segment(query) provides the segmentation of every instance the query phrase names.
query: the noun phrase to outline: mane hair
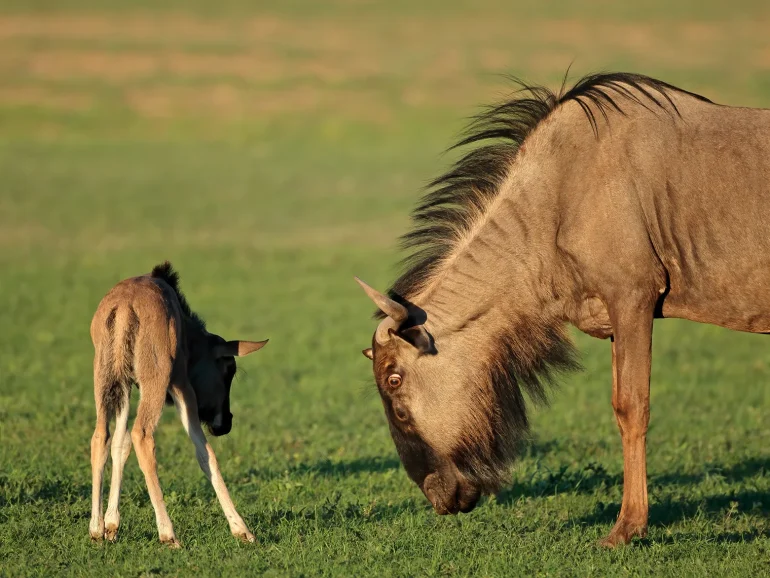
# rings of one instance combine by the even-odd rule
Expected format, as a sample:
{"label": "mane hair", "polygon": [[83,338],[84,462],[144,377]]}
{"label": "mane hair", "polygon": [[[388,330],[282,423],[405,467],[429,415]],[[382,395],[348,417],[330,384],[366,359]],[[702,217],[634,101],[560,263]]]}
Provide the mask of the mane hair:
{"label": "mane hair", "polygon": [[657,109],[678,115],[679,111],[668,93],[673,91],[689,95],[704,102],[712,102],[704,97],[678,88],[665,82],[642,75],[630,73],[599,73],[585,76],[565,92],[566,77],[558,94],[543,86],[530,85],[516,78],[511,79],[519,86],[511,100],[487,108],[473,118],[460,141],[448,150],[479,143],[485,143],[462,156],[447,172],[429,183],[427,191],[412,214],[414,229],[401,237],[401,247],[411,252],[402,263],[405,271],[389,290],[392,298],[404,302],[424,288],[459,242],[463,239],[499,192],[514,159],[528,135],[561,104],[571,101],[577,102],[583,110],[594,134],[598,136],[597,112],[608,123],[608,110],[626,115],[620,104],[624,101],[639,105],[649,110]]}
{"label": "mane hair", "polygon": [[169,285],[175,293],[179,303],[182,313],[201,329],[205,329],[205,321],[196,313],[192,311],[184,295],[179,286],[179,273],[174,269],[172,264],[168,260],[154,267],[151,273],[151,277],[161,279]]}
{"label": "mane hair", "polygon": [[[650,111],[659,110],[674,120],[681,115],[671,96],[672,92],[687,94],[700,101],[711,102],[703,97],[646,76],[627,73],[603,73],[584,76],[570,90],[565,90],[566,79],[558,93],[514,79],[519,86],[512,99],[486,109],[473,118],[461,139],[449,150],[470,145],[480,145],[461,156],[447,172],[430,183],[412,215],[415,228],[401,238],[402,247],[410,252],[401,265],[406,269],[389,290],[391,298],[407,306],[425,289],[444,264],[469,237],[494,198],[499,194],[519,150],[533,130],[562,104],[573,101],[580,105],[596,138],[599,121],[610,122],[610,113],[625,115],[623,105],[640,106]],[[488,335],[491,342],[485,365],[467,385],[476,399],[470,414],[466,416],[467,433],[454,450],[453,459],[460,469],[486,491],[494,491],[507,481],[510,464],[528,431],[529,423],[524,393],[535,402],[546,403],[548,391],[559,373],[580,369],[575,351],[561,319],[543,317],[543,312],[519,312],[515,320],[497,335]]]}
{"label": "mane hair", "polygon": [[528,434],[529,422],[524,392],[537,404],[546,405],[548,389],[556,385],[556,378],[562,373],[581,369],[576,352],[562,324],[542,319],[521,318],[514,329],[496,337],[486,368],[477,375],[478,382],[471,385],[481,398],[473,405],[486,415],[470,415],[468,436],[455,448],[452,458],[461,470],[487,492],[495,492],[508,481],[510,465]]}

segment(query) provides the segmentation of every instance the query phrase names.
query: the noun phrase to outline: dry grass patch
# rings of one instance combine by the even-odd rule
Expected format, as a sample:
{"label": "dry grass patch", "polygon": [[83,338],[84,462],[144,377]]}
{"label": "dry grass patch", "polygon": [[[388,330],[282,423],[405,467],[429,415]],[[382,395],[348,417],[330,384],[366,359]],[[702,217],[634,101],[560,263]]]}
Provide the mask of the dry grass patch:
{"label": "dry grass patch", "polygon": [[91,94],[84,92],[62,91],[54,91],[38,86],[0,86],[0,106],[10,108],[32,106],[42,108],[65,111],[84,111],[89,109],[94,105],[95,99]]}
{"label": "dry grass patch", "polygon": [[255,50],[228,54],[176,50],[150,51],[75,50],[47,49],[29,52],[21,57],[0,65],[7,69],[13,66],[17,72],[24,72],[39,80],[48,81],[87,79],[110,84],[124,85],[147,80],[185,81],[227,77],[253,84],[267,84],[299,79],[313,79],[323,83],[336,84],[377,75],[383,72],[372,59],[354,56],[339,62],[316,57],[306,58],[291,57],[272,49]]}
{"label": "dry grass patch", "polygon": [[82,227],[77,232],[54,230],[37,223],[7,224],[0,226],[0,250],[16,253],[53,247],[60,251],[94,254],[100,254],[135,249],[154,251],[161,247],[166,252],[182,249],[197,249],[208,251],[221,248],[236,247],[262,250],[335,248],[361,244],[384,249],[392,248],[396,242],[397,232],[405,227],[405,221],[391,218],[372,223],[301,227],[289,233],[283,230],[281,235],[273,231],[250,230],[246,236],[242,230],[230,230],[220,227],[215,229],[161,228],[148,228],[138,235],[134,232],[112,229],[106,230],[96,227]]}
{"label": "dry grass patch", "polygon": [[[317,19],[307,20],[264,15],[244,20],[210,19],[177,14],[34,16],[0,16],[0,72],[12,94],[14,85],[93,83],[95,98],[114,99],[140,116],[153,118],[206,115],[231,117],[290,114],[305,111],[332,112],[356,118],[387,120],[401,104],[413,108],[468,106],[489,96],[491,85],[504,86],[500,73],[516,73],[537,83],[560,77],[572,61],[576,72],[612,68],[615,62],[642,72],[660,70],[701,71],[749,83],[748,71],[770,69],[766,38],[770,21],[731,20],[726,22],[591,22],[580,20],[507,21],[498,14],[481,12],[472,19],[437,15],[406,18]],[[52,102],[40,91],[32,100]],[[119,89],[98,92],[101,85]],[[86,107],[85,95],[76,106]],[[85,47],[72,42],[90,40]],[[65,108],[66,97],[57,105]]]}
{"label": "dry grass patch", "polygon": [[45,38],[53,40],[62,40],[145,41],[149,39],[164,39],[227,40],[231,26],[209,19],[204,19],[184,14],[148,14],[131,15],[109,14],[87,14],[49,15],[45,14],[25,15],[0,15],[0,40],[27,38]]}
{"label": "dry grass patch", "polygon": [[389,122],[392,118],[392,107],[382,96],[372,92],[364,92],[341,89],[324,89],[314,86],[302,86],[273,90],[245,89],[225,83],[200,86],[173,86],[151,87],[129,90],[125,93],[125,102],[130,109],[141,116],[159,119],[169,119],[181,116],[193,116],[204,114],[208,117],[222,119],[236,119],[245,117],[260,118],[271,118],[277,115],[320,113],[335,111],[343,111],[346,117],[377,124]]}

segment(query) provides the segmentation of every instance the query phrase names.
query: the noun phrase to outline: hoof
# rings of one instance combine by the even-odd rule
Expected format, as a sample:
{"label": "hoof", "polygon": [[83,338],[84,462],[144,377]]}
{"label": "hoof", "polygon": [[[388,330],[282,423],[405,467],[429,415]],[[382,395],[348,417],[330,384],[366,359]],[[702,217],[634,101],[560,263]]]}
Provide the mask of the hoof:
{"label": "hoof", "polygon": [[181,544],[175,536],[173,536],[166,538],[160,538],[161,543],[165,545],[170,549],[179,549],[182,547]]}
{"label": "hoof", "polygon": [[93,521],[89,527],[89,533],[91,541],[96,542],[101,542],[104,536],[104,523],[102,522],[98,523]]}
{"label": "hoof", "polygon": [[599,541],[598,545],[604,548],[613,548],[617,546],[629,544],[634,537],[644,538],[647,534],[647,528],[645,524],[636,524],[626,523],[619,520],[607,537]]}
{"label": "hoof", "polygon": [[241,541],[245,543],[255,543],[256,539],[254,535],[247,530],[243,531],[233,532],[233,535]]}
{"label": "hoof", "polygon": [[117,538],[118,528],[117,526],[108,526],[105,531],[104,536],[105,539],[111,542],[115,542],[116,538]]}

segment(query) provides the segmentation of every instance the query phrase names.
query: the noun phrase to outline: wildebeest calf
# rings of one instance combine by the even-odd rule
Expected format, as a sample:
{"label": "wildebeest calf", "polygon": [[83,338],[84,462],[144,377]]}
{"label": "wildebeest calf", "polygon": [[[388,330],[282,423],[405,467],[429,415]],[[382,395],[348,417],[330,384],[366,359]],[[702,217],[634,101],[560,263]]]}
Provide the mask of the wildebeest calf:
{"label": "wildebeest calf", "polygon": [[[209,431],[216,436],[228,434],[232,424],[229,402],[231,383],[236,371],[235,357],[249,354],[263,347],[267,341],[226,341],[221,337],[207,331],[203,320],[191,310],[178,286],[179,277],[169,262],[154,267],[150,274],[128,279],[117,284],[102,300],[91,323],[91,336],[95,348],[94,369],[94,386],[97,420],[91,444],[92,482],[92,513],[89,528],[91,538],[115,540],[119,525],[119,498],[123,469],[133,441],[139,464],[144,474],[155,513],[160,540],[175,548],[179,545],[164,503],[157,473],[154,433],[166,401],[174,401],[184,427],[194,444],[200,467],[211,482],[229,523],[232,535],[252,543],[255,539],[236,510],[221,475],[216,457],[203,432],[201,423],[207,424]],[[113,463],[112,478],[106,515],[102,517],[102,481],[110,436],[109,421],[114,415],[116,420],[111,449]],[[140,390],[140,399],[130,439],[127,434],[130,390],[134,382]]]}

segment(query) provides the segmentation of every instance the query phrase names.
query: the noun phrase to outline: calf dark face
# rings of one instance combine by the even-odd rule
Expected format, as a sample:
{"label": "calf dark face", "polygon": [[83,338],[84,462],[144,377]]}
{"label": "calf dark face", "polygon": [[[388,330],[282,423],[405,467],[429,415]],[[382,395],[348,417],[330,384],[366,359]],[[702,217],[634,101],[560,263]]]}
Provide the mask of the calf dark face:
{"label": "calf dark face", "polygon": [[235,357],[249,354],[260,349],[266,344],[267,340],[258,342],[246,341],[227,341],[215,334],[207,333],[190,343],[190,366],[188,370],[190,381],[196,394],[198,406],[198,414],[201,422],[205,423],[210,433],[215,436],[227,435],[231,430],[233,416],[230,410],[230,393],[232,382],[237,370]]}

